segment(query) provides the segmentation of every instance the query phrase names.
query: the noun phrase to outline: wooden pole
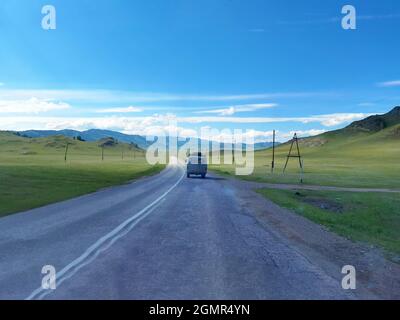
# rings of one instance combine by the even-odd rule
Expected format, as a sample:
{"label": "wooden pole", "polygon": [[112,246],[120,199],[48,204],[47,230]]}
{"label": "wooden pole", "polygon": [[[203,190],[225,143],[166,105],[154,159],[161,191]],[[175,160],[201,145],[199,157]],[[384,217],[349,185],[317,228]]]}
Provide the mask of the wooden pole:
{"label": "wooden pole", "polygon": [[[290,148],[284,168],[283,173],[285,172],[289,159],[289,158],[293,157],[298,158],[300,169],[300,182],[303,183],[304,168],[302,158],[301,160],[301,155],[298,140],[297,133],[295,133],[293,139],[292,139]],[[298,155],[294,155],[290,154],[292,153],[293,145],[296,144],[297,154]]]}
{"label": "wooden pole", "polygon": [[301,171],[300,180],[301,183],[303,183],[304,170],[303,161],[302,161],[299,147],[297,135],[296,133],[296,142],[298,154],[299,163]]}
{"label": "wooden pole", "polygon": [[297,133],[296,136],[296,141],[295,139],[298,153],[299,164],[301,169],[303,169],[303,165],[301,160],[301,156],[298,142]]}
{"label": "wooden pole", "polygon": [[232,153],[233,159],[233,164],[235,164],[235,146],[236,148],[235,144],[236,140],[235,142],[235,138],[233,135]]}
{"label": "wooden pole", "polygon": [[64,156],[65,163],[67,161],[67,157],[69,144],[67,141],[65,152],[65,158]]}
{"label": "wooden pole", "polygon": [[272,153],[272,157],[271,172],[272,173],[274,172],[275,164],[275,130],[273,130],[273,140]]}
{"label": "wooden pole", "polygon": [[292,138],[291,144],[288,155],[286,161],[283,171],[283,173],[285,173],[289,159],[291,156],[291,154],[293,146],[295,140],[296,134],[295,135],[293,139]]}
{"label": "wooden pole", "polygon": [[102,146],[102,162],[104,159],[104,146]]}

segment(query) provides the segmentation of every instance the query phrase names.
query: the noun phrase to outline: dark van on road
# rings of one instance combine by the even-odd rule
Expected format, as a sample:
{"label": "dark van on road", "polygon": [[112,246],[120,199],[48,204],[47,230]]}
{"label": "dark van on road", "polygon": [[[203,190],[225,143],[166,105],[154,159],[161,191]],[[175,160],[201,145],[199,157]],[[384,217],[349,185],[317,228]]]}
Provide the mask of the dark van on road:
{"label": "dark van on road", "polygon": [[204,179],[206,176],[208,168],[207,161],[206,157],[205,157],[201,155],[203,154],[199,153],[198,154],[190,155],[187,159],[187,176],[189,179],[191,175],[198,175],[200,176]]}

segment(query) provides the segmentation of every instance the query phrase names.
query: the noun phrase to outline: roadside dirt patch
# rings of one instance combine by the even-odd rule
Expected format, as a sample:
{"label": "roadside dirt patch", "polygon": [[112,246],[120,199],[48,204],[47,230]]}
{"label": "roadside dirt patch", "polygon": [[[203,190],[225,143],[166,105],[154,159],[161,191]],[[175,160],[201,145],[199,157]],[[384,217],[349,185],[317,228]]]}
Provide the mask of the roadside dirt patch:
{"label": "roadside dirt patch", "polygon": [[340,214],[344,212],[344,206],[341,204],[332,200],[320,197],[309,197],[305,194],[297,190],[295,193],[296,197],[301,201],[305,203],[309,204],[317,208],[334,213]]}
{"label": "roadside dirt patch", "polygon": [[302,201],[315,207],[323,210],[338,214],[342,214],[344,211],[344,207],[340,203],[330,200],[322,198],[309,198],[305,197],[301,199]]}

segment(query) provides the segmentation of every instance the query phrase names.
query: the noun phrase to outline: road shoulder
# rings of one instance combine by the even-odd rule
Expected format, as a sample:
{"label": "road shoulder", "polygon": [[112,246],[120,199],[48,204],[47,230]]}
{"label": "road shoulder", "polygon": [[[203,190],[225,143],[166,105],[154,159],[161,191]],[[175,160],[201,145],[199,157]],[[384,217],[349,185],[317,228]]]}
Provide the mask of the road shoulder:
{"label": "road shoulder", "polygon": [[363,299],[400,299],[400,265],[386,259],[380,250],[361,243],[356,243],[329,231],[324,227],[313,222],[297,214],[279,206],[259,194],[255,191],[260,185],[232,178],[227,178],[223,182],[233,187],[242,209],[253,215],[262,226],[282,239],[285,243],[293,248],[305,257],[312,263],[322,268],[327,274],[341,282],[342,276],[341,271],[344,265],[353,265],[357,271],[357,285],[356,295]]}

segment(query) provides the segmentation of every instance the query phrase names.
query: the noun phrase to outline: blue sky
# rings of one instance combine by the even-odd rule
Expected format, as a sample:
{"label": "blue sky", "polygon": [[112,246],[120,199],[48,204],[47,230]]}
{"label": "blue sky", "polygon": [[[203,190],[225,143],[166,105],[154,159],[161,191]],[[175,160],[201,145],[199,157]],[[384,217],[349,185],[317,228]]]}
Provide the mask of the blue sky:
{"label": "blue sky", "polygon": [[[150,134],[166,125],[168,119],[177,119],[180,135],[189,136],[202,127],[252,129],[258,140],[269,140],[272,129],[279,130],[279,140],[285,140],[295,131],[308,135],[338,128],[372,113],[383,113],[400,103],[400,69],[399,58],[400,2],[393,0],[330,1],[205,0],[201,1],[181,0],[124,1],[120,0],[1,0],[0,8],[0,129],[6,130],[71,128],[82,130],[92,128],[112,129],[128,133]],[[341,8],[349,3],[357,9],[357,30],[343,30],[341,26]],[[42,7],[48,4],[54,5],[57,13],[57,30],[41,29]]]}

